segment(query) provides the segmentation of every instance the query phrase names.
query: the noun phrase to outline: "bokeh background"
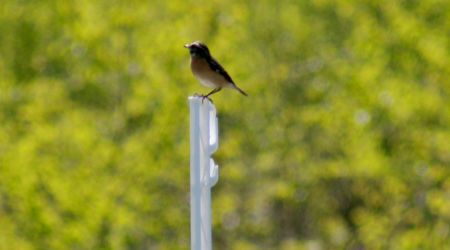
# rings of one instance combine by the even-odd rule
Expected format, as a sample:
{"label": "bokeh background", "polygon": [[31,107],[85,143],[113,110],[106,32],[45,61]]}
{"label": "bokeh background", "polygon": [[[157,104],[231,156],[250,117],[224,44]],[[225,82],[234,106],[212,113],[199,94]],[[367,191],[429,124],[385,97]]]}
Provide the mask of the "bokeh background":
{"label": "bokeh background", "polygon": [[219,182],[213,189],[213,244],[215,249],[302,249],[309,250],[342,249],[450,249],[450,3],[446,0],[367,1],[363,0],[314,1],[283,0],[175,1],[2,0],[0,7],[0,249],[190,249],[189,198],[189,121],[187,96],[210,91],[196,82],[189,69],[189,55],[183,45],[194,40],[203,40],[240,87],[249,94],[247,98],[228,88],[212,96],[219,116],[220,146],[214,157],[220,168]]}

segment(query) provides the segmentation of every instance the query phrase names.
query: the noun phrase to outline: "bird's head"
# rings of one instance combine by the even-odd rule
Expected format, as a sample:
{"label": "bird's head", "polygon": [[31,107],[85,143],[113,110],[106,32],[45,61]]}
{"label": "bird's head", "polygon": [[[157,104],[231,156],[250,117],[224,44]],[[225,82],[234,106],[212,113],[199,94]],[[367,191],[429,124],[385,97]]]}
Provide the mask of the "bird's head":
{"label": "bird's head", "polygon": [[188,44],[184,45],[185,48],[188,48],[191,56],[193,55],[203,57],[210,56],[210,54],[209,50],[205,44],[199,41],[195,41]]}

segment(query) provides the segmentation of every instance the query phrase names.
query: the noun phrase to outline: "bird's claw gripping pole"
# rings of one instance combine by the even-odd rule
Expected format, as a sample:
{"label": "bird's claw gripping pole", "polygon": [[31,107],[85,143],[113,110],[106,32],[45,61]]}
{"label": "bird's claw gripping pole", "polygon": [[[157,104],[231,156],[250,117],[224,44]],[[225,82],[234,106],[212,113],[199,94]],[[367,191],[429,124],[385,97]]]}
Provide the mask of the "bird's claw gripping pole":
{"label": "bird's claw gripping pole", "polygon": [[210,102],[203,102],[204,96],[193,95],[189,97],[190,111],[190,185],[191,219],[191,249],[196,250],[208,250],[212,249],[211,216],[211,188],[218,182],[218,167],[210,156],[218,149],[218,123],[215,106]]}
{"label": "bird's claw gripping pole", "polygon": [[194,97],[198,97],[202,98],[202,104],[206,98],[207,99],[212,103],[213,103],[212,99],[210,98],[209,97],[210,94],[204,95],[200,95],[196,93],[192,96]]}

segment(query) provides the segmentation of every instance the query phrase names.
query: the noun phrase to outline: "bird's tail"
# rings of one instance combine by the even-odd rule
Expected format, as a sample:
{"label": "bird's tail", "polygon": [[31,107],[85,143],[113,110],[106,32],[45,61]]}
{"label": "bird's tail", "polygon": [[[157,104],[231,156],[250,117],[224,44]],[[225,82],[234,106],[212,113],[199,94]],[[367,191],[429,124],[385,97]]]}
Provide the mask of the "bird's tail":
{"label": "bird's tail", "polygon": [[246,96],[248,96],[244,91],[239,88],[234,84],[233,83],[233,88],[234,88],[240,92],[242,94]]}

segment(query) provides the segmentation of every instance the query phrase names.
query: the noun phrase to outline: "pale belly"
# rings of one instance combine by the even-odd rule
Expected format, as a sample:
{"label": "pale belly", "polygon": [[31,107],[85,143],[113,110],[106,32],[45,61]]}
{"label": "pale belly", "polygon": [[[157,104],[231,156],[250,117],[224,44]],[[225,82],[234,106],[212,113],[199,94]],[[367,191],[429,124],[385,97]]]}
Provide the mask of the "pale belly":
{"label": "pale belly", "polygon": [[218,84],[211,81],[212,80],[205,79],[197,75],[195,76],[198,81],[203,85],[206,87],[211,88],[217,88],[218,86]]}

